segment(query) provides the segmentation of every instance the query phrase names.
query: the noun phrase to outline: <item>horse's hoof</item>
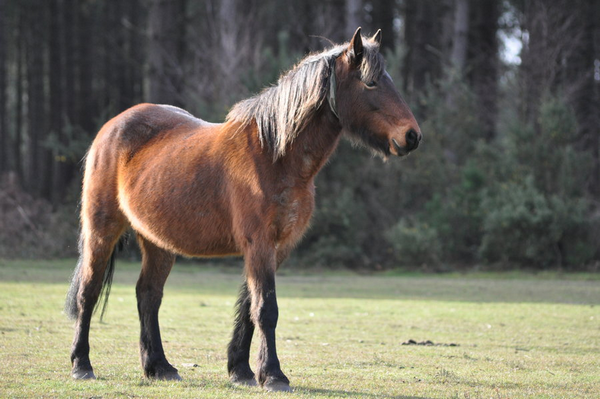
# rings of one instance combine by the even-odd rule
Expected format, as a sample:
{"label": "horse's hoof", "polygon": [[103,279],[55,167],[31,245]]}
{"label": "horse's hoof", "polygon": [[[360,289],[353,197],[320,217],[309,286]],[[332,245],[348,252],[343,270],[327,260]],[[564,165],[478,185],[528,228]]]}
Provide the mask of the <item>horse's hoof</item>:
{"label": "horse's hoof", "polygon": [[275,380],[277,381],[269,381],[264,384],[263,387],[266,391],[271,392],[292,392],[292,390],[289,384],[289,383],[283,381],[279,381]]}
{"label": "horse's hoof", "polygon": [[240,386],[244,386],[253,387],[258,385],[256,380],[255,375],[249,367],[249,366],[243,367],[245,366],[240,365],[229,373],[230,382],[235,385]]}
{"label": "horse's hoof", "polygon": [[79,370],[73,370],[72,374],[72,378],[79,380],[94,379],[96,379],[96,377],[91,369],[87,370],[77,369]]}
{"label": "horse's hoof", "polygon": [[254,378],[250,378],[246,379],[240,378],[233,376],[230,380],[231,383],[238,386],[243,386],[252,387],[257,386],[257,382]]}
{"label": "horse's hoof", "polygon": [[176,370],[175,372],[168,372],[157,375],[154,377],[156,380],[173,381],[181,381],[182,379]]}

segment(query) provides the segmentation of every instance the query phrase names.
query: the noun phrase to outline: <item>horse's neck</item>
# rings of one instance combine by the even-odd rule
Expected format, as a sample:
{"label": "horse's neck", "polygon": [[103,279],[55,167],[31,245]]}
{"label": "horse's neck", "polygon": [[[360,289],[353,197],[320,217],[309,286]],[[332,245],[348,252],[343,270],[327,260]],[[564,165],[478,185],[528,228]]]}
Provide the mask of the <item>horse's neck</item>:
{"label": "horse's neck", "polygon": [[338,122],[325,112],[319,112],[307,126],[298,135],[287,152],[282,161],[288,164],[288,170],[297,175],[301,179],[312,180],[323,166],[334,151],[339,141],[341,134],[341,127]]}

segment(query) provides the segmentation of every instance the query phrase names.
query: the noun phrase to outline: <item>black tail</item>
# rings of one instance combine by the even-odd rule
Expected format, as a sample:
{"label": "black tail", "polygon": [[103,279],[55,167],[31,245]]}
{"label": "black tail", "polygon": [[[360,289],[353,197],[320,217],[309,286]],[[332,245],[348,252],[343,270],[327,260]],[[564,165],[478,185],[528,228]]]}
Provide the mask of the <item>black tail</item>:
{"label": "black tail", "polygon": [[[80,288],[81,280],[80,274],[83,261],[82,240],[80,240],[80,257],[73,273],[71,284],[67,294],[64,309],[65,314],[71,319],[75,320],[78,314],[77,299],[78,293]],[[121,240],[118,245],[114,248],[107,265],[103,279],[102,286],[99,299],[95,306],[94,313],[97,309],[104,295],[104,299],[100,319],[102,321],[105,313],[111,288],[114,272],[115,261],[117,249],[122,247]]]}
{"label": "black tail", "polygon": [[114,272],[115,261],[117,250],[117,248],[115,247],[109,259],[107,267],[104,275],[101,292],[100,293],[99,299],[94,310],[96,311],[98,304],[102,301],[102,297],[104,297],[100,319],[102,322],[106,309],[111,289]]}
{"label": "black tail", "polygon": [[78,311],[77,306],[77,295],[79,290],[80,280],[79,274],[81,269],[82,257],[80,256],[76,267],[73,273],[70,287],[68,291],[64,307],[64,311],[69,319],[74,320],[77,318]]}

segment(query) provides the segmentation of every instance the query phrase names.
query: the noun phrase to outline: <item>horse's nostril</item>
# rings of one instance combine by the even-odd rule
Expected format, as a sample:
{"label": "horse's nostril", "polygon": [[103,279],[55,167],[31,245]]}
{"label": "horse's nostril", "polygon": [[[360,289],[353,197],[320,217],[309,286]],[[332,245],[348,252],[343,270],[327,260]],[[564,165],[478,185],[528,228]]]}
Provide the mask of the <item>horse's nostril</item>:
{"label": "horse's nostril", "polygon": [[407,149],[409,150],[413,150],[417,148],[419,144],[420,138],[419,134],[415,131],[415,130],[411,129],[406,133],[406,139]]}

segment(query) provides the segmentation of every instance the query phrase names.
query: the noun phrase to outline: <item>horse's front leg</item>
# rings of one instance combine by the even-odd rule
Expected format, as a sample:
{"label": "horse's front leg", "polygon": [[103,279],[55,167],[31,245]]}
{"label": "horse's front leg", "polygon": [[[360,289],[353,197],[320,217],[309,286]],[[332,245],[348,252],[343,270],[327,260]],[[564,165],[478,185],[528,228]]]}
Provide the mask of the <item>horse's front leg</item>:
{"label": "horse's front leg", "polygon": [[281,370],[276,351],[276,340],[275,333],[278,317],[278,310],[275,287],[275,272],[277,264],[275,249],[268,249],[255,244],[245,252],[245,262],[247,282],[251,300],[250,315],[259,333],[259,343],[257,369],[257,379],[259,384],[267,390],[272,391],[290,391],[289,380]]}

